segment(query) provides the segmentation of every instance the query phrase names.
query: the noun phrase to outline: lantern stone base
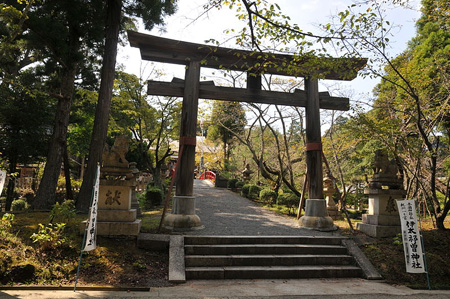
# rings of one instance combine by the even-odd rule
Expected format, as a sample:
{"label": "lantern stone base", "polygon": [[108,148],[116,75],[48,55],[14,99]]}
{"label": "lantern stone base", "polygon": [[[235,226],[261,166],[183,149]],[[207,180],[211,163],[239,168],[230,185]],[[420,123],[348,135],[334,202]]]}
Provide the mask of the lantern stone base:
{"label": "lantern stone base", "polygon": [[176,231],[186,231],[203,229],[204,227],[202,224],[199,216],[195,214],[195,197],[191,196],[174,196],[173,200],[173,204],[172,213],[166,215],[164,219],[163,224],[164,228],[169,230]]}
{"label": "lantern stone base", "polygon": [[333,231],[338,229],[333,223],[333,219],[328,216],[327,209],[327,205],[325,199],[307,199],[305,205],[305,215],[299,219],[299,225],[303,228],[312,229],[322,231]]}
{"label": "lantern stone base", "polygon": [[339,211],[337,206],[328,206],[327,208],[328,216],[332,218],[332,220],[342,220],[343,218],[340,211]]}

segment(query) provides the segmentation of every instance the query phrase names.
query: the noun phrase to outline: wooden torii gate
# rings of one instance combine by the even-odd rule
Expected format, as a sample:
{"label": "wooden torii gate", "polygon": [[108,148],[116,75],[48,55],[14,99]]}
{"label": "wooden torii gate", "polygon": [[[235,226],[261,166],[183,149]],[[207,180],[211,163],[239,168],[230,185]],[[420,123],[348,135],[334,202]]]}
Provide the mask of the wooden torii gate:
{"label": "wooden torii gate", "polygon": [[[182,116],[180,138],[180,153],[182,152],[176,183],[176,193],[173,204],[172,213],[166,216],[163,223],[167,228],[176,230],[197,229],[202,227],[201,220],[195,213],[195,197],[193,197],[193,184],[195,164],[195,145],[198,105],[198,98],[294,106],[306,108],[306,162],[309,181],[305,215],[299,221],[300,225],[307,228],[326,230],[334,229],[333,221],[327,214],[323,191],[322,152],[320,121],[320,108],[345,111],[349,109],[349,98],[330,97],[329,92],[319,92],[317,78],[337,80],[353,80],[366,63],[366,59],[339,58],[298,57],[289,55],[253,52],[178,41],[129,31],[128,35],[131,46],[140,48],[142,60],[186,65],[185,80],[176,79],[171,82],[148,81],[148,94],[153,95],[183,97]],[[201,67],[232,70],[247,72],[247,88],[218,87],[213,84],[200,82],[200,73]],[[297,90],[292,93],[268,91],[261,90],[261,73],[300,77],[305,77],[305,91]]]}

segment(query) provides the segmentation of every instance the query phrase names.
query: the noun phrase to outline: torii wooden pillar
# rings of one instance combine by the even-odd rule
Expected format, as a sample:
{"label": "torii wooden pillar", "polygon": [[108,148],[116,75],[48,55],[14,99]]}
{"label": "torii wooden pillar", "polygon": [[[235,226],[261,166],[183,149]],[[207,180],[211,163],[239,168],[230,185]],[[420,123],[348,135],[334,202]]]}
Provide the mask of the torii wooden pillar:
{"label": "torii wooden pillar", "polygon": [[[311,63],[308,58],[300,59],[294,56],[275,54],[264,54],[247,51],[209,46],[178,41],[132,32],[127,32],[132,46],[140,48],[142,59],[154,61],[186,65],[186,73],[184,82],[178,80],[174,82],[162,82],[148,81],[148,94],[183,97],[183,102],[179,152],[181,156],[178,167],[177,185],[172,212],[165,218],[164,223],[167,228],[181,230],[202,228],[201,220],[195,213],[195,198],[193,194],[193,183],[195,164],[195,143],[198,103],[198,98],[259,103],[306,107],[306,136],[307,140],[306,159],[309,178],[309,198],[306,202],[305,215],[299,220],[299,224],[306,228],[322,230],[334,230],[333,220],[328,216],[323,194],[322,148],[320,124],[320,109],[349,110],[349,99],[332,97],[327,93],[318,91],[318,80],[314,77],[339,80],[350,80],[356,77],[357,72],[365,65],[366,59],[315,58],[317,63],[324,62],[325,66],[336,62],[341,66],[338,70],[328,69],[316,65],[311,75]],[[297,90],[293,93],[262,91],[260,77],[250,78],[247,89],[237,88],[217,87],[212,84],[200,84],[200,67],[242,71],[256,73],[262,72],[270,74],[305,77],[305,91]],[[308,72],[302,69],[303,63],[310,68]],[[264,69],[255,69],[255,65],[264,66]],[[281,69],[279,65],[287,66]]]}

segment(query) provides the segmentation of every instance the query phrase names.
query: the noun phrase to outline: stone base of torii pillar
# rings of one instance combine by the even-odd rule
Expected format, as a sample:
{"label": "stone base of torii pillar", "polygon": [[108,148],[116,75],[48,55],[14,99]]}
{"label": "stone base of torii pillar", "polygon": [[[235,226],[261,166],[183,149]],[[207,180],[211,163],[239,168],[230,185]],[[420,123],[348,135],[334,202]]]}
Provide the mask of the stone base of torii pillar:
{"label": "stone base of torii pillar", "polygon": [[164,228],[169,230],[176,231],[186,231],[203,229],[204,227],[201,221],[199,216],[195,214],[195,196],[173,196],[173,203],[172,212],[166,215],[164,219],[163,224]]}
{"label": "stone base of torii pillar", "polygon": [[317,230],[322,231],[332,231],[337,230],[337,226],[333,224],[333,219],[328,216],[327,208],[327,204],[325,199],[307,199],[305,205],[305,214],[299,220],[299,225],[304,228]]}

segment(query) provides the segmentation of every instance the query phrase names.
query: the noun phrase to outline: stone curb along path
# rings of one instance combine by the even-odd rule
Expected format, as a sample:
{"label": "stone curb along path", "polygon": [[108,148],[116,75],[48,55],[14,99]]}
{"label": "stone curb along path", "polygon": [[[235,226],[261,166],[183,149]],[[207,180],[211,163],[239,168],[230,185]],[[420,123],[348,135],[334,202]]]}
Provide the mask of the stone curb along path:
{"label": "stone curb along path", "polygon": [[367,299],[378,298],[401,298],[416,299],[428,298],[435,299],[450,298],[450,291],[439,291],[413,290],[403,286],[390,285],[379,281],[370,281],[362,279],[306,279],[304,280],[232,280],[210,281],[190,281],[185,284],[177,285],[172,287],[152,288],[147,292],[127,292],[99,291],[48,291],[16,290],[0,291],[0,299],[25,298],[62,299],[75,298],[292,298],[310,298],[315,295],[319,298],[363,298]]}

